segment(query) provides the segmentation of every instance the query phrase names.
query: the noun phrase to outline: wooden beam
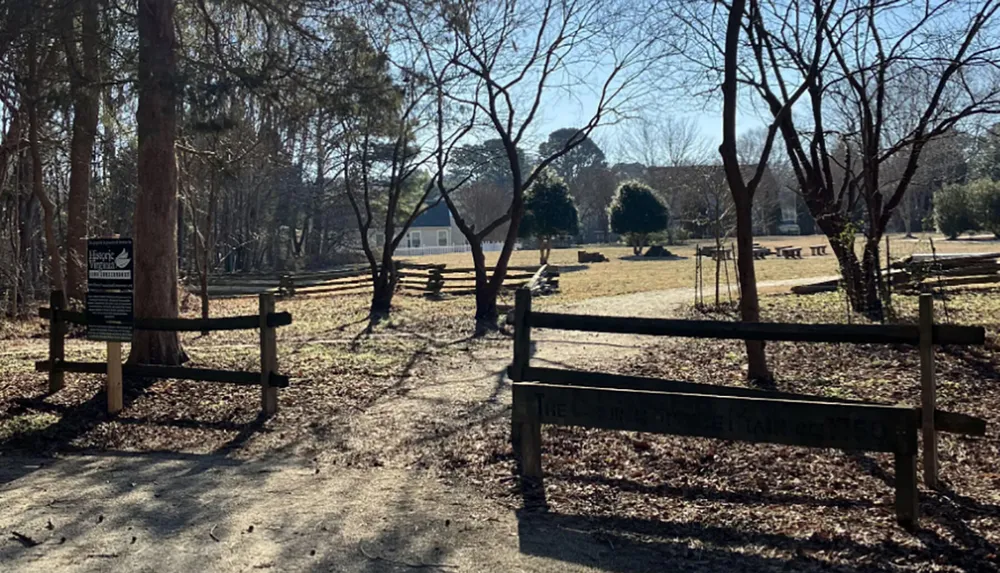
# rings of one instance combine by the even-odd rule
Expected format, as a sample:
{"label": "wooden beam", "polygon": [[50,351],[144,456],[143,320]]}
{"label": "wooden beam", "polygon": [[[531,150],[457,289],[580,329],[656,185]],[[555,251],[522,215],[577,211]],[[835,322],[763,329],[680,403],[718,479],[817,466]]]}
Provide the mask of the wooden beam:
{"label": "wooden beam", "polygon": [[935,429],[936,390],[935,371],[935,358],[932,338],[933,318],[933,296],[929,293],[920,295],[919,304],[919,321],[920,337],[919,350],[920,354],[922,426],[924,483],[927,487],[936,488],[938,483],[938,464],[937,437]]}
{"label": "wooden beam", "polygon": [[[656,378],[530,366],[523,372],[521,381],[596,388],[600,388],[729,396],[847,404],[873,404],[866,401],[774,391],[767,391],[750,388],[715,385],[662,379]],[[934,410],[934,423],[937,431],[974,436],[986,436],[986,420],[965,414]],[[916,408],[918,428],[922,425],[922,408]]]}
{"label": "wooden beam", "polygon": [[[50,304],[56,311],[50,323],[49,338],[49,360],[55,363],[62,363],[65,358],[65,339],[66,327],[60,312],[65,306],[65,296],[63,292],[57,290],[50,293]],[[48,377],[49,393],[54,393],[64,388],[64,373],[60,370],[51,370]]]}
{"label": "wooden beam", "polygon": [[[257,314],[248,316],[223,317],[206,319],[196,318],[137,318],[134,322],[134,328],[138,330],[189,332],[197,331],[250,330],[259,328],[260,318]],[[49,308],[39,308],[39,317],[50,319],[57,314],[59,319],[68,323],[83,325],[89,324],[85,313],[72,311],[58,310],[54,312]],[[286,326],[292,324],[292,315],[287,312],[275,312],[268,315],[268,325],[272,327]]]}
{"label": "wooden beam", "polygon": [[514,421],[525,422],[526,408],[534,408],[540,423],[645,432],[838,449],[908,453],[916,452],[916,412],[911,408],[891,406],[811,402],[807,401],[590,388],[522,383],[514,383]]}
{"label": "wooden beam", "polygon": [[277,412],[278,406],[277,388],[270,384],[270,376],[278,371],[277,354],[276,329],[268,325],[268,316],[274,312],[275,299],[273,295],[267,294],[260,294],[259,299],[260,358],[261,410],[263,415],[272,416]]}
{"label": "wooden beam", "polygon": [[[915,325],[858,325],[824,324],[755,323],[598,316],[536,312],[532,314],[531,325],[538,328],[594,332],[725,339],[807,342],[908,344],[917,345],[919,341],[919,328]],[[981,345],[985,343],[985,329],[981,327],[946,325],[933,325],[933,344]]]}
{"label": "wooden beam", "polygon": [[[261,374],[256,372],[244,372],[180,366],[148,365],[141,365],[123,364],[122,369],[123,375],[127,377],[155,378],[160,379],[177,379],[197,381],[228,383],[251,386],[259,386],[261,382]],[[107,362],[63,362],[56,367],[57,371],[96,374],[105,374],[107,369]],[[289,376],[271,373],[269,380],[269,384],[274,387],[282,388],[289,386]],[[35,363],[35,371],[44,372],[51,371],[52,365],[47,361],[40,361]]]}

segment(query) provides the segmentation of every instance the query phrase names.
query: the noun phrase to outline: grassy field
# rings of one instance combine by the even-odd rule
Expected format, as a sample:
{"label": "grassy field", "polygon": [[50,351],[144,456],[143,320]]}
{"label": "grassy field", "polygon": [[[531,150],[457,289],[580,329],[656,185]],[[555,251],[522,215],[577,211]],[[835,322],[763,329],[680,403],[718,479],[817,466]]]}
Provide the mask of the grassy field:
{"label": "grassy field", "polygon": [[[602,252],[610,262],[579,265],[577,261],[577,248],[553,250],[549,263],[562,267],[559,301],[573,301],[596,297],[687,287],[694,288],[696,260],[694,255],[698,242],[692,241],[685,244],[667,248],[679,258],[670,260],[633,258],[631,248],[615,245],[587,245],[582,250]],[[767,247],[798,246],[804,250],[802,259],[790,260],[771,257],[756,262],[757,280],[763,282],[835,275],[839,273],[836,259],[831,253],[824,256],[810,256],[808,247],[812,245],[829,245],[824,235],[790,237],[786,236],[760,237],[756,241]],[[893,261],[904,258],[914,253],[931,253],[929,237],[933,239],[937,253],[982,252],[1000,251],[1000,240],[962,240],[948,241],[942,236],[922,236],[917,239],[904,239],[901,234],[890,235],[890,249]],[[443,263],[453,267],[470,267],[472,263],[469,253],[416,257],[407,260],[422,263]],[[523,250],[513,253],[511,266],[538,265],[538,251]],[[705,288],[714,283],[714,266],[706,266],[704,272]],[[736,288],[734,261],[729,261],[722,272],[728,271],[734,293]],[[487,263],[494,265],[499,253],[487,253]],[[712,262],[704,259],[706,265]]]}

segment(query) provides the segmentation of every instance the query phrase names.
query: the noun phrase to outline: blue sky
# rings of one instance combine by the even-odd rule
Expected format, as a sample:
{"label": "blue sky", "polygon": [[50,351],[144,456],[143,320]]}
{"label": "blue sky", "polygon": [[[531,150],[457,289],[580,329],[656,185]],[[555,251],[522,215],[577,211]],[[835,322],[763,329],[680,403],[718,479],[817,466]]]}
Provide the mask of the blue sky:
{"label": "blue sky", "polygon": [[[696,109],[677,100],[667,100],[657,109],[651,109],[648,113],[654,117],[670,116],[694,119],[701,135],[712,149],[718,148],[722,138],[722,124],[721,109]],[[532,131],[532,144],[524,147],[533,148],[539,140],[554,130],[566,127],[578,127],[588,120],[593,112],[593,104],[587,109],[580,105],[550,104],[545,106]],[[602,147],[612,164],[622,160],[617,154],[617,148],[622,132],[630,128],[629,124],[603,126],[595,131],[594,138]],[[752,111],[738,115],[738,134],[765,125]]]}
{"label": "blue sky", "polygon": [[[591,118],[598,100],[590,86],[580,86],[571,96],[554,89],[544,96],[542,105],[530,131],[531,142],[524,145],[525,149],[532,149],[551,132],[564,127],[580,127]],[[656,119],[666,117],[692,119],[698,127],[701,135],[712,149],[718,148],[722,138],[721,102],[708,100],[693,101],[689,98],[675,94],[663,93],[660,97],[644,105],[637,111],[643,118]],[[634,128],[635,123],[621,123],[599,127],[592,136],[602,147],[612,164],[622,160],[617,153],[622,132]],[[748,106],[748,102],[741,102],[738,117],[738,134],[764,125],[755,110]]]}

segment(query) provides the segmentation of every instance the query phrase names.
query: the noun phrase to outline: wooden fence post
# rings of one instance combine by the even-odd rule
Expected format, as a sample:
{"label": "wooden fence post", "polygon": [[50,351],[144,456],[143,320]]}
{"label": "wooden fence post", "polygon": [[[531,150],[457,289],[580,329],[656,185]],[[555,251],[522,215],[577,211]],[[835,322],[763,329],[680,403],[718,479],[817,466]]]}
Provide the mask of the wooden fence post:
{"label": "wooden fence post", "polygon": [[106,383],[107,405],[108,414],[116,414],[123,409],[123,386],[122,375],[121,342],[107,342],[107,379]]}
{"label": "wooden fence post", "polygon": [[893,283],[892,280],[890,246],[890,238],[887,234],[885,238],[886,246],[886,259],[885,276],[884,280],[885,288],[886,304],[889,308],[888,309],[891,313],[891,299]]}
{"label": "wooden fence post", "polygon": [[65,324],[59,311],[65,309],[65,296],[63,291],[56,290],[50,293],[50,305],[53,313],[50,320],[49,353],[49,393],[54,393],[64,388],[64,373],[60,368],[65,359]]}
{"label": "wooden fence post", "polygon": [[270,386],[269,380],[271,373],[276,373],[278,368],[277,359],[276,329],[268,325],[268,315],[274,312],[274,294],[262,293],[259,297],[261,368],[261,407],[263,416],[271,416],[277,412],[277,388]]}
{"label": "wooden fence post", "polygon": [[432,296],[439,295],[444,285],[444,279],[442,271],[442,267],[432,267],[428,269],[428,279],[426,287],[426,294]]}
{"label": "wooden fence post", "polygon": [[935,360],[933,341],[933,295],[929,293],[920,294],[919,305],[919,346],[921,369],[921,394],[924,480],[926,487],[936,488],[938,483],[938,469],[937,438],[934,423],[934,415],[936,404]]}
{"label": "wooden fence post", "polygon": [[520,463],[523,476],[540,480],[543,476],[541,460],[541,425],[539,421],[537,408],[534,403],[527,404],[528,420],[521,423],[520,432]]}
{"label": "wooden fence post", "polygon": [[524,372],[530,360],[530,346],[531,340],[528,319],[531,309],[532,299],[531,290],[527,288],[520,288],[516,291],[515,298],[513,360],[510,377],[515,383],[523,380]]}
{"label": "wooden fence post", "polygon": [[[529,363],[531,350],[530,327],[528,320],[531,309],[532,296],[530,290],[526,288],[519,288],[515,294],[514,325],[514,344],[513,359],[509,374],[513,383],[522,381]],[[520,466],[523,475],[538,477],[535,473],[528,473],[536,465],[533,460],[540,457],[540,424],[536,421],[517,421],[512,423],[511,432],[511,444],[514,455]],[[540,473],[540,460],[538,466],[537,472]],[[524,454],[532,459],[527,459]]]}
{"label": "wooden fence post", "polygon": [[918,525],[919,509],[916,475],[916,457],[914,453],[906,453],[896,452],[894,456],[895,476],[895,507],[897,522],[903,527],[911,531],[916,529]]}

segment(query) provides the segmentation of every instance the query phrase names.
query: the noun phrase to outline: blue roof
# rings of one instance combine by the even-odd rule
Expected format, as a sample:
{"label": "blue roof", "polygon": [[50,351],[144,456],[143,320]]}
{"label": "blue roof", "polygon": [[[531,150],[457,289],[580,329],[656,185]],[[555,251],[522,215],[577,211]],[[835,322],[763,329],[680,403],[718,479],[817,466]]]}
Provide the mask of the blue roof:
{"label": "blue roof", "polygon": [[442,201],[419,215],[415,220],[412,227],[451,227],[451,222],[450,213],[446,204]]}

